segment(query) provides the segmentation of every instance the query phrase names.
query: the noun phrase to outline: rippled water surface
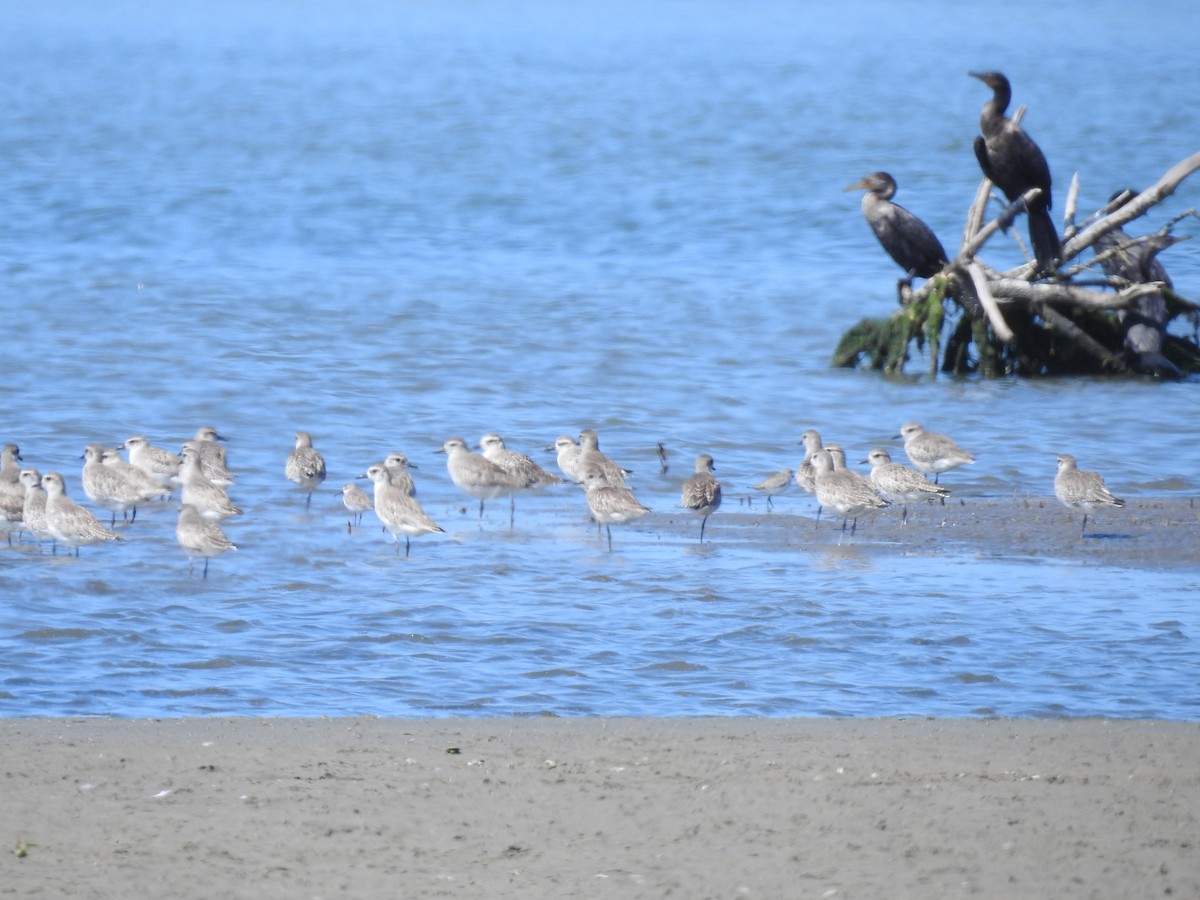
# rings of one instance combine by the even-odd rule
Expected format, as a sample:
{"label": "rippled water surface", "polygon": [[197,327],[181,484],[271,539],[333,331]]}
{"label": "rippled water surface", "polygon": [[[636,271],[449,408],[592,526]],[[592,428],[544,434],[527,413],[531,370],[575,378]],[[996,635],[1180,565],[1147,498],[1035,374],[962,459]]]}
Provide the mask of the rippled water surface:
{"label": "rippled water surface", "polygon": [[[1120,513],[1102,513],[1099,536],[1017,553],[1024,509],[1076,531],[1079,518],[1050,505],[1055,454],[1070,451],[1130,502],[1187,504],[1200,487],[1195,383],[928,380],[917,358],[903,380],[827,367],[837,337],[857,319],[892,309],[896,273],[842,187],[879,168],[898,177],[900,197],[954,246],[979,176],[970,146],[986,91],[966,70],[1003,68],[1053,169],[1058,203],[1076,170],[1085,215],[1119,187],[1147,185],[1197,147],[1200,99],[1183,73],[1194,69],[1192,3],[1156,3],[1134,19],[1119,3],[1006,4],[1004,17],[946,2],[855,5],[844,12],[794,3],[601,5],[582,15],[548,2],[294,6],[263,1],[186,10],[20,2],[0,26],[0,271],[3,275],[5,392],[0,440],[17,442],[28,465],[63,472],[78,501],[82,445],[141,434],[172,449],[208,422],[227,434],[234,498],[247,512],[225,528],[239,546],[198,579],[175,544],[173,506],[145,506],[120,545],[84,548],[78,559],[0,543],[0,714],[158,716],[205,714],[584,715],[1083,715],[1200,718],[1198,547],[1105,554],[1122,535]],[[800,459],[799,432],[814,426],[861,458],[910,418],[955,435],[980,461],[945,477],[960,505],[1014,499],[992,550],[927,539],[939,517],[917,515],[912,538],[887,538],[868,522],[847,546],[806,496],[784,495],[773,513],[741,502],[753,482]],[[626,467],[651,514],[602,543],[574,487],[518,499],[511,532],[505,500],[478,511],[449,481],[438,446],[494,430],[550,467],[547,444],[587,426]],[[396,448],[416,461],[421,502],[448,534],[417,539],[410,558],[397,557],[373,521],[348,532],[339,487]],[[700,546],[697,522],[677,513],[679,484],[696,452],[712,452],[727,495]],[[282,475],[296,429],[310,430],[331,471],[310,509]],[[1162,254],[1182,294],[1200,296],[1200,260],[1191,241]],[[1198,182],[1186,182],[1150,225],[1200,203]],[[670,450],[670,471],[660,474],[656,442]]]}

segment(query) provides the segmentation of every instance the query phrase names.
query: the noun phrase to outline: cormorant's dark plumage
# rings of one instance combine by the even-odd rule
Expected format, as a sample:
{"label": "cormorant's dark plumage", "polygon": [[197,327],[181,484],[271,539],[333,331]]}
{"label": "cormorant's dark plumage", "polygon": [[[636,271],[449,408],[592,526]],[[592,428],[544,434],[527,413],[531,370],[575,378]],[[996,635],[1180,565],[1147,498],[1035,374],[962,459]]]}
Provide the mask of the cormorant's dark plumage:
{"label": "cormorant's dark plumage", "polygon": [[970,72],[993,89],[993,97],[983,106],[980,117],[980,127],[983,134],[975,138],[974,150],[984,175],[996,185],[1012,203],[1031,188],[1041,188],[1041,197],[1028,206],[1030,241],[1039,266],[1044,271],[1050,271],[1061,259],[1062,247],[1049,211],[1052,205],[1050,171],[1043,153],[1021,128],[1004,114],[1012,98],[1009,80],[999,72]]}
{"label": "cormorant's dark plumage", "polygon": [[845,190],[866,189],[862,202],[862,212],[883,248],[900,267],[905,270],[910,279],[913,275],[928,278],[938,273],[947,263],[948,257],[937,237],[928,225],[908,210],[890,201],[896,191],[896,181],[887,172],[873,172]]}

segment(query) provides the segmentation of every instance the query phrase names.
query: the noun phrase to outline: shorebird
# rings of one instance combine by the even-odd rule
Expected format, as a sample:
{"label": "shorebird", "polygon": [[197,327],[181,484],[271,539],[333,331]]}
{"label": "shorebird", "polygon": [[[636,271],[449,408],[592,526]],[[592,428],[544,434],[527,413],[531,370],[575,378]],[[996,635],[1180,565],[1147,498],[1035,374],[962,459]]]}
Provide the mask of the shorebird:
{"label": "shorebird", "polygon": [[135,435],[126,439],[121,448],[127,449],[129,462],[140,469],[163,486],[170,486],[177,475],[182,460],[178,455],[152,445],[144,436]]}
{"label": "shorebird", "polygon": [[805,448],[805,455],[795,472],[795,481],[800,488],[811,494],[815,492],[815,470],[812,463],[812,456],[818,450],[822,449],[822,440],[820,434],[815,430],[809,429],[802,433],[800,442]]}
{"label": "shorebird", "polygon": [[586,429],[580,432],[579,439],[580,451],[578,461],[578,472],[584,479],[591,470],[599,470],[611,483],[624,483],[624,478],[632,472],[623,468],[599,450],[598,434],[593,429]]}
{"label": "shorebird", "polygon": [[789,469],[785,469],[770,475],[751,487],[756,491],[766,496],[769,510],[773,508],[773,497],[785,492],[793,480],[793,472]]}
{"label": "shorebird", "polygon": [[[527,486],[525,481],[509,473],[491,461],[480,455],[471,453],[463,439],[457,437],[446,440],[440,451],[447,453],[447,470],[454,484],[469,496],[480,501],[479,516],[481,521],[486,500],[508,495]],[[512,526],[512,516],[510,510],[510,529]]]}
{"label": "shorebird", "polygon": [[4,461],[0,465],[0,527],[6,532],[9,545],[12,546],[12,532],[21,530],[23,519],[23,508],[25,500],[25,489],[19,481],[21,469],[19,449],[16,444],[7,444],[0,452],[0,457]]}
{"label": "shorebird", "polygon": [[560,435],[552,447],[546,448],[556,452],[556,463],[567,480],[574,483],[582,483],[583,476],[579,469],[579,459],[581,448],[576,440],[568,435]]}
{"label": "shorebird", "polygon": [[392,482],[389,470],[382,463],[370,467],[364,475],[374,482],[374,508],[376,515],[391,534],[395,543],[395,551],[398,556],[398,533],[404,533],[406,538],[406,557],[410,556],[410,537],[430,533],[443,533],[443,529],[431,520],[425,513],[417,500]]}
{"label": "shorebird", "polygon": [[515,477],[524,481],[527,487],[536,488],[564,483],[562,479],[545,470],[527,455],[508,449],[502,437],[492,432],[482,436],[479,445],[484,457]]}
{"label": "shorebird", "polygon": [[966,464],[973,464],[975,460],[972,454],[961,448],[950,438],[943,434],[925,431],[919,423],[909,422],[902,426],[896,438],[903,438],[905,451],[914,468],[927,475],[932,474],[936,484],[940,474]]}
{"label": "shorebird", "polygon": [[193,570],[195,557],[204,557],[203,579],[207,578],[209,561],[212,557],[228,550],[237,550],[236,546],[223,532],[218,524],[205,516],[191,504],[185,503],[180,506],[176,529],[177,541],[189,560],[189,575]]}
{"label": "shorebird", "polygon": [[415,464],[410,462],[407,456],[402,452],[394,451],[385,458],[383,464],[389,473],[392,485],[403,491],[409,495],[415,497],[417,492],[414,480],[407,470],[420,468]]}
{"label": "shorebird", "polygon": [[842,530],[844,534],[847,520],[852,519],[851,539],[856,530],[858,516],[869,510],[886,508],[889,504],[877,494],[865,478],[844,470],[835,470],[832,456],[826,448],[815,452],[812,460],[816,473],[816,496],[822,508],[827,507],[843,515]]}
{"label": "shorebird", "polygon": [[715,469],[713,457],[707,454],[701,454],[695,460],[695,472],[684,481],[681,492],[681,506],[703,516],[700,532],[700,540],[702,544],[707,518],[721,506],[721,485],[713,474]]}
{"label": "shorebird", "polygon": [[[522,489],[529,490],[563,483],[562,479],[546,471],[528,456],[507,448],[502,437],[493,431],[482,436],[479,447],[483,452],[483,457],[498,466],[514,478],[525,483]],[[515,491],[510,495],[510,529],[515,515]]]}
{"label": "shorebird", "polygon": [[115,517],[117,513],[135,522],[138,504],[169,495],[169,489],[157,483],[143,471],[122,460],[119,461],[137,475],[130,478],[118,464],[108,465],[104,462],[105,453],[113,453],[119,460],[119,453],[97,444],[90,444],[85,447],[83,457],[85,461],[82,471],[81,484],[88,498],[111,512],[110,526],[115,526]]}
{"label": "shorebird", "polygon": [[949,490],[932,483],[921,473],[897,463],[892,462],[887,449],[875,448],[862,462],[872,465],[870,478],[876,490],[882,497],[890,502],[901,502],[903,506],[902,525],[907,523],[907,503],[937,498],[943,501],[950,494]]}
{"label": "shorebird", "polygon": [[215,483],[221,484],[223,479],[229,479],[228,483],[232,483],[232,476],[227,467],[226,448],[219,442],[227,440],[213,426],[205,425],[198,428],[192,438],[197,444],[201,454],[202,467],[207,477]]}
{"label": "shorebird", "polygon": [[1084,514],[1080,535],[1084,537],[1089,511],[1101,507],[1122,507],[1126,504],[1122,499],[1115,497],[1107,488],[1102,477],[1098,473],[1077,469],[1074,455],[1062,454],[1057,457],[1057,471],[1054,481],[1055,494],[1058,500],[1071,509],[1084,509]]}
{"label": "shorebird", "polygon": [[608,550],[612,551],[611,524],[626,524],[640,518],[651,510],[639,502],[628,487],[622,482],[612,483],[599,468],[593,468],[586,473],[584,482],[587,504],[596,522],[605,526],[608,538]]}
{"label": "shorebird", "polygon": [[312,495],[318,486],[326,479],[326,467],[324,457],[313,447],[310,433],[298,430],[295,434],[295,447],[288,456],[285,466],[285,474],[287,479],[297,484],[307,493],[306,502],[306,511],[310,508]]}
{"label": "shorebird", "polygon": [[352,525],[361,523],[363,513],[374,508],[371,498],[353,483],[345,483],[342,488],[343,504],[352,517],[348,522],[348,531],[352,529]]}
{"label": "shorebird", "polygon": [[180,498],[183,504],[193,506],[201,517],[214,521],[219,521],[242,513],[242,509],[232,504],[224,487],[214,484],[206,478],[203,472],[199,452],[191,447],[185,446],[179,476],[182,486]]}
{"label": "shorebird", "polygon": [[19,480],[25,491],[22,514],[25,529],[33,535],[35,540],[42,541],[47,540],[54,541],[46,523],[46,507],[47,493],[41,485],[41,476],[36,468],[29,467],[21,470]]}
{"label": "shorebird", "polygon": [[0,486],[7,485],[18,485],[22,459],[18,445],[9,442],[0,451]]}
{"label": "shorebird", "polygon": [[77,557],[81,546],[107,541],[121,541],[121,537],[104,527],[88,509],[77,504],[66,495],[64,479],[59,472],[48,472],[42,478],[42,486],[46,492],[45,516],[47,529],[55,540],[69,547],[73,547]]}

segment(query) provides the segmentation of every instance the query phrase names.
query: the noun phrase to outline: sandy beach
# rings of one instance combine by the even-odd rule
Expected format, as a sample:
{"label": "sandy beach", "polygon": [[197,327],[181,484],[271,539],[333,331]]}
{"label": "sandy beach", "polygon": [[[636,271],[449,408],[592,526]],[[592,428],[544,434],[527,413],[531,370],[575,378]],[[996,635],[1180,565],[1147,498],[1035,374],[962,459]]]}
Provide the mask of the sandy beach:
{"label": "sandy beach", "polygon": [[1200,769],[1195,765],[1200,723],[1113,720],[745,719],[190,719],[171,720],[9,719],[0,726],[3,838],[0,895],[19,897],[454,897],[458,898],[709,897],[1200,897]]}

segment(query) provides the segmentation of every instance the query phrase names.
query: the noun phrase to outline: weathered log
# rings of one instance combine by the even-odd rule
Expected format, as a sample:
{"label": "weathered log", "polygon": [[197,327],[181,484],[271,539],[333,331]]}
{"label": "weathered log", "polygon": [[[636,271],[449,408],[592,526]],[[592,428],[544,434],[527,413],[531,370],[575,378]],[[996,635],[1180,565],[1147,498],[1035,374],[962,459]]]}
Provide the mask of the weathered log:
{"label": "weathered log", "polygon": [[[1174,224],[1195,211],[1180,214],[1154,234],[1132,239],[1117,229],[1171,195],[1181,182],[1200,167],[1199,152],[1173,165],[1156,183],[1127,202],[1108,204],[1077,228],[1074,224],[1079,190],[1078,174],[1073,177],[1067,195],[1062,259],[1057,272],[1042,275],[1033,261],[1001,273],[987,266],[978,256],[991,237],[1008,226],[1040,193],[1035,189],[1003,207],[998,216],[985,223],[985,211],[992,195],[990,182],[982,180],[967,214],[960,250],[942,274],[914,289],[901,291],[901,309],[886,319],[861,321],[839,344],[836,365],[856,365],[865,356],[875,368],[899,372],[908,358],[908,345],[928,346],[931,372],[976,372],[982,375],[1141,371],[1160,376],[1200,370],[1200,324],[1193,339],[1168,334],[1168,321],[1187,314],[1200,323],[1200,307],[1176,295],[1164,273],[1115,272],[1115,258],[1152,259],[1155,253],[1179,239],[1170,232]],[[1079,280],[1078,275],[1103,265],[1107,277]],[[1066,265],[1091,246],[1096,258]],[[939,334],[949,321],[949,331],[943,344]]]}

